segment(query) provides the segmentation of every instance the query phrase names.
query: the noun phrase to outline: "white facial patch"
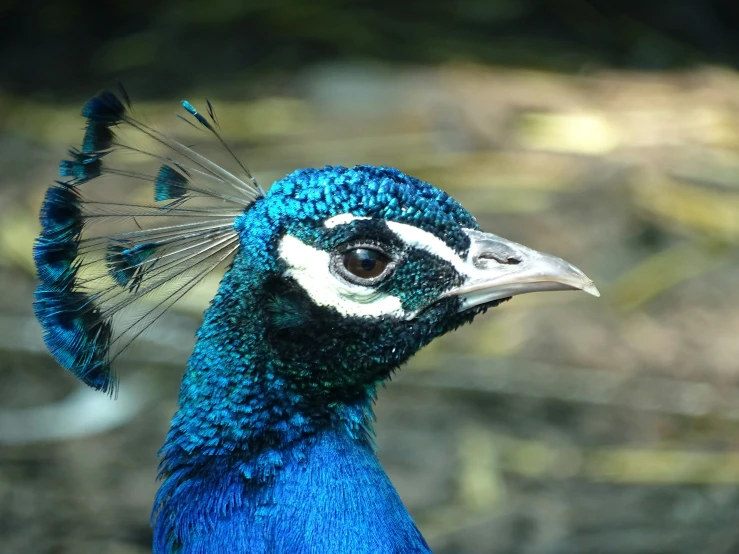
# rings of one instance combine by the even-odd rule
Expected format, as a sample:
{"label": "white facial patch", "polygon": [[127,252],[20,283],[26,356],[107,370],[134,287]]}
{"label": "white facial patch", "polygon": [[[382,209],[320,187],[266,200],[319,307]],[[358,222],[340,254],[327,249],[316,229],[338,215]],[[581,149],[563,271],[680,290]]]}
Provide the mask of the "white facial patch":
{"label": "white facial patch", "polygon": [[344,282],[330,271],[330,253],[312,247],[290,235],[285,235],[280,242],[279,254],[288,266],[285,274],[295,279],[317,305],[332,307],[344,316],[367,317],[391,316],[401,318],[406,316],[399,298],[371,288]]}

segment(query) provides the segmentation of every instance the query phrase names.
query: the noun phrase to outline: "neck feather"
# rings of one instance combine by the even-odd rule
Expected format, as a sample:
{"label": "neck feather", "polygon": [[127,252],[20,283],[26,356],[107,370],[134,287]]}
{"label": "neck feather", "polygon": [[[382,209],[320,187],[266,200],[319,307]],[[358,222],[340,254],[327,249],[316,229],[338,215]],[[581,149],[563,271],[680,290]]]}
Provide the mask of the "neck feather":
{"label": "neck feather", "polygon": [[227,457],[212,456],[201,460],[199,466],[169,476],[158,495],[167,497],[158,507],[154,554],[212,554],[218,552],[231,552],[235,554],[266,554],[287,552],[301,554],[330,552],[338,554],[375,554],[430,553],[429,548],[404,507],[397,493],[379,464],[371,445],[353,437],[344,429],[329,428],[320,431],[305,440],[300,448],[282,452],[279,470],[262,481],[246,478],[239,466]]}
{"label": "neck feather", "polygon": [[375,457],[371,423],[374,388],[370,385],[345,391],[340,397],[329,391],[313,391],[290,378],[292,369],[285,366],[264,335],[259,314],[269,300],[256,284],[243,277],[236,264],[227,274],[198,334],[198,341],[182,383],[178,410],[162,451],[161,476],[164,481],[156,497],[155,516],[155,554],[208,554],[226,551],[240,553],[305,552],[369,553],[428,552],[428,548]]}
{"label": "neck feather", "polygon": [[266,324],[272,293],[262,282],[252,283],[241,277],[247,272],[236,265],[225,277],[198,333],[198,340],[184,376],[179,399],[179,406],[162,452],[162,470],[165,475],[205,457],[224,456],[239,460],[247,477],[259,480],[274,473],[280,464],[280,452],[300,449],[307,439],[328,428],[344,429],[355,441],[371,443],[372,402],[376,393],[372,383],[337,389],[312,386],[313,375],[321,374],[322,368],[297,366],[293,359],[284,359],[283,347],[270,339],[270,329]]}

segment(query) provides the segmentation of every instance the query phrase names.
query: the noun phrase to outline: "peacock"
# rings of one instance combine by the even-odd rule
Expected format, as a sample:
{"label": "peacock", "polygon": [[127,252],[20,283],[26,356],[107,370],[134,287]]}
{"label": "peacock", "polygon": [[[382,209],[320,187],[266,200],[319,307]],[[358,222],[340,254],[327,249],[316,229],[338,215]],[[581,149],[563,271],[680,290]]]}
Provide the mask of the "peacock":
{"label": "peacock", "polygon": [[219,266],[227,268],[202,322],[182,382],[177,409],[160,453],[159,486],[151,518],[155,554],[345,554],[426,553],[430,550],[377,459],[373,436],[373,405],[379,385],[424,345],[516,295],[538,291],[579,290],[598,296],[597,288],[580,270],[563,260],[482,231],[473,216],[446,193],[397,169],[364,165],[295,170],[265,191],[223,140],[212,103],[202,112],[183,100],[181,119],[216,138],[225,161],[219,164],[145,122],[123,89],[102,91],[84,104],[85,129],[82,142],[59,166],[60,179],[48,188],[40,211],[42,230],[33,247],[39,283],[35,293],[34,312],[44,328],[44,341],[58,363],[92,388],[115,395],[119,356],[172,306]]}

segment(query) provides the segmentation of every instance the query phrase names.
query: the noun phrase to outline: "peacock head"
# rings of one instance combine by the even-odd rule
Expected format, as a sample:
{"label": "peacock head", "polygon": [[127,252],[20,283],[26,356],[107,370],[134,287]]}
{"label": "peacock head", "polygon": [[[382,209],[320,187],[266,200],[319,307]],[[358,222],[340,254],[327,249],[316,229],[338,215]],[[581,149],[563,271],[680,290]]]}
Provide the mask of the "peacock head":
{"label": "peacock head", "polygon": [[[133,114],[127,93],[105,91],[88,101],[81,112],[88,120],[82,146],[59,165],[62,180],[48,190],[41,212],[42,232],[33,250],[40,280],[35,305],[48,347],[61,364],[87,383],[100,390],[115,391],[116,378],[112,364],[125,349],[211,271],[232,259],[232,265],[206,315],[183,391],[200,390],[207,398],[231,393],[201,377],[204,367],[236,384],[246,367],[259,368],[267,377],[278,371],[303,398],[353,394],[364,394],[428,342],[514,295],[536,291],[579,289],[597,295],[596,287],[580,270],[562,260],[481,231],[474,218],[451,197],[427,183],[390,168],[365,166],[298,170],[277,182],[265,193],[231,151],[233,173],[172,138],[148,126]],[[210,102],[207,117],[183,100],[182,106],[197,123],[225,143],[217,131],[218,121]],[[120,187],[127,179],[132,186],[148,182],[154,189],[148,202],[135,195],[117,203],[105,195],[134,190]],[[134,157],[142,164],[133,171],[128,166]]]}
{"label": "peacock head", "polygon": [[295,383],[330,395],[363,389],[383,379],[427,343],[515,295],[537,291],[582,290],[598,296],[597,288],[580,270],[563,260],[481,231],[473,216],[450,196],[431,185],[392,168],[359,166],[353,168],[331,167],[298,170],[273,185],[265,197],[249,209],[235,222],[241,245],[233,266],[235,278],[224,281],[221,295],[256,294],[256,301],[248,303],[250,317],[259,319],[263,340]]}

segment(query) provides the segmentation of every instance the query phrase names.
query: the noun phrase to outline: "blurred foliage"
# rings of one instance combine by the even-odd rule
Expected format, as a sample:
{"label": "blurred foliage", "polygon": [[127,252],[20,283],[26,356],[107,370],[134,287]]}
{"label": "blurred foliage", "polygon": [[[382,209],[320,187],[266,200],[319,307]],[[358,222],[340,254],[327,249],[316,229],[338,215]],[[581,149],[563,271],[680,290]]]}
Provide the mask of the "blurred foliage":
{"label": "blurred foliage", "polygon": [[152,94],[167,95],[195,87],[222,88],[240,96],[259,86],[258,79],[270,76],[277,81],[311,63],[355,59],[423,63],[457,60],[577,71],[585,67],[604,66],[640,69],[665,69],[708,61],[733,63],[739,60],[739,38],[734,31],[739,21],[739,9],[733,0],[661,0],[656,2],[596,0],[416,0],[397,2],[390,0],[321,0],[307,3],[300,0],[188,0],[76,1],[6,0],[0,3],[1,87],[17,93],[67,97],[86,93],[92,83],[104,83],[119,78]]}

